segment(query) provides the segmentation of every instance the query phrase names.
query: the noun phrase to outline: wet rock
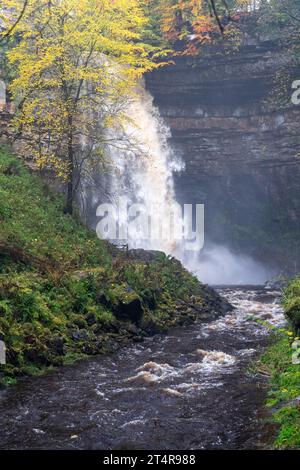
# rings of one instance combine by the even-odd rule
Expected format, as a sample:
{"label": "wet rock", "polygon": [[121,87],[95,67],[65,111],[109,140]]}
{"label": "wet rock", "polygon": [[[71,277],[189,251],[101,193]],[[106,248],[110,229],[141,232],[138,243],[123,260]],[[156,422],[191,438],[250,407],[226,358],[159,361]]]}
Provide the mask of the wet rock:
{"label": "wet rock", "polygon": [[116,341],[108,339],[108,340],[103,341],[102,346],[102,350],[106,353],[113,353],[119,350],[120,349],[120,345]]}
{"label": "wet rock", "polygon": [[142,336],[135,336],[131,339],[136,343],[142,343],[144,341],[144,337]]}
{"label": "wet rock", "polygon": [[64,339],[60,337],[56,337],[51,339],[50,339],[47,344],[48,348],[55,354],[60,356],[64,355]]}
{"label": "wet rock", "polygon": [[135,325],[136,324],[131,323],[126,326],[127,333],[128,332],[134,335],[138,335],[141,331],[142,330]]}
{"label": "wet rock", "polygon": [[153,250],[135,249],[131,249],[126,252],[126,256],[130,259],[134,260],[135,261],[140,261],[144,262],[149,263],[156,261],[158,257],[166,255],[162,252]]}
{"label": "wet rock", "polygon": [[216,312],[220,315],[224,316],[230,312],[234,310],[234,308],[228,301],[228,300],[223,297],[222,297],[212,288],[206,285],[205,284],[203,291],[203,301],[202,301],[205,305],[205,310],[207,311],[211,310],[212,312]]}
{"label": "wet rock", "polygon": [[95,314],[91,313],[90,313],[86,315],[86,324],[87,322],[88,326],[90,326],[94,325],[97,321]]}
{"label": "wet rock", "polygon": [[97,302],[104,306],[108,308],[109,307],[111,306],[111,302],[109,298],[104,292],[100,292],[97,296]]}
{"label": "wet rock", "polygon": [[143,326],[143,328],[145,336],[153,336],[162,332],[162,328],[160,327],[155,323],[150,320],[147,320]]}
{"label": "wet rock", "polygon": [[97,355],[99,352],[99,348],[97,344],[98,343],[92,343],[88,342],[84,344],[83,344],[81,348],[82,353],[89,355]]}
{"label": "wet rock", "polygon": [[85,329],[87,325],[87,323],[84,319],[80,318],[76,318],[78,319],[75,319],[73,323],[80,329]]}
{"label": "wet rock", "polygon": [[35,364],[45,365],[49,363],[49,362],[46,356],[43,351],[42,351],[37,347],[33,347],[24,351],[24,356],[26,360]]}
{"label": "wet rock", "polygon": [[266,314],[261,315],[261,318],[265,320],[268,320],[273,318],[272,314],[268,313],[264,313]]}
{"label": "wet rock", "polygon": [[272,279],[274,280],[270,280],[265,283],[265,287],[268,289],[272,289],[279,290],[283,289],[287,286],[288,282],[288,279]]}
{"label": "wet rock", "polygon": [[273,293],[272,292],[270,293],[263,291],[261,292],[257,292],[253,300],[254,300],[265,303],[266,304],[273,304],[275,299],[276,299],[276,295]]}
{"label": "wet rock", "polygon": [[115,314],[117,319],[123,321],[130,321],[135,324],[139,324],[143,316],[143,309],[141,301],[139,297],[135,293],[127,300],[120,300],[115,310]]}
{"label": "wet rock", "polygon": [[217,311],[208,311],[201,314],[200,318],[204,321],[214,320],[214,319],[218,318],[219,314]]}
{"label": "wet rock", "polygon": [[71,336],[73,340],[78,341],[88,341],[89,339],[89,333],[85,330],[79,330],[81,331],[76,331],[72,332]]}

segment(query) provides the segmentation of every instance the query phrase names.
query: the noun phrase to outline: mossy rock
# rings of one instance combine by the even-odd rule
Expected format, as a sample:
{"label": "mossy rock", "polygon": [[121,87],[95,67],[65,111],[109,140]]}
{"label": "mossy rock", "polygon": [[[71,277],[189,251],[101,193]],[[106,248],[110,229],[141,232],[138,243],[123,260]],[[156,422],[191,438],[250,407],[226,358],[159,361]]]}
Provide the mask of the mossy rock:
{"label": "mossy rock", "polygon": [[141,299],[137,293],[129,286],[126,284],[122,284],[118,285],[112,285],[109,290],[108,294],[110,298],[112,306],[112,309],[116,317],[120,321],[130,321],[135,324],[140,324],[143,316],[143,308]]}
{"label": "mossy rock", "polygon": [[[121,344],[128,344],[129,339],[141,342],[142,336],[164,332],[171,326],[185,323],[205,312],[209,316],[210,312],[224,313],[223,302],[217,294],[201,284],[198,280],[184,269],[178,261],[161,253],[138,250],[125,253],[97,238],[96,234],[82,226],[77,220],[63,214],[64,201],[47,190],[37,176],[30,174],[19,160],[0,149],[0,237],[2,245],[0,256],[0,338],[7,346],[7,365],[0,369],[12,381],[16,375],[31,374],[90,355],[114,351]],[[201,304],[201,310],[196,309],[195,304]],[[196,296],[195,302],[191,301],[192,296]]]}
{"label": "mossy rock", "polygon": [[286,315],[292,324],[294,328],[296,331],[300,329],[300,297],[294,297],[289,300],[286,305],[285,311]]}

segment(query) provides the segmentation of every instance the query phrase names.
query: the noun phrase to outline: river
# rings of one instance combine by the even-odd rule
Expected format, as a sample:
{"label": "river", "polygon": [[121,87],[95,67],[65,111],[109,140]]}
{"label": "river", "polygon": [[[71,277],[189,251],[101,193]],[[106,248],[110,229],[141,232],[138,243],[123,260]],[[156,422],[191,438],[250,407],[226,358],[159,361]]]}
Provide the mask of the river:
{"label": "river", "polygon": [[266,392],[266,377],[254,372],[250,365],[268,343],[268,329],[253,320],[253,316],[278,326],[284,323],[279,291],[261,287],[224,287],[218,289],[236,308],[233,312],[211,323],[196,323],[190,326],[174,328],[167,335],[148,338],[142,343],[125,348],[110,356],[101,356],[87,360],[72,366],[64,367],[43,377],[23,379],[15,386],[0,392],[0,449],[103,449],[108,450],[163,449],[167,450],[222,449],[257,449],[266,445],[270,431],[265,410],[263,406]]}

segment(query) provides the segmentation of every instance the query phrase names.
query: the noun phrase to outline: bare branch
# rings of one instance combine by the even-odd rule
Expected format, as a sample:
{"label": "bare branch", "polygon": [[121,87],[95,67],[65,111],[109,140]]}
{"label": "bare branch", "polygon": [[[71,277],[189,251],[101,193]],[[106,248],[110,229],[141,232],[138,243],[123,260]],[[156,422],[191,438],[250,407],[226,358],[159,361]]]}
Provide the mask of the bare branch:
{"label": "bare branch", "polygon": [[222,24],[219,16],[217,10],[215,3],[215,0],[209,0],[213,14],[217,22],[219,28],[222,35],[224,34],[224,28]]}
{"label": "bare branch", "polygon": [[8,30],[0,39],[0,43],[6,39],[11,35],[22,19],[28,6],[29,0],[24,0],[23,6],[21,11],[18,17],[14,23]]}

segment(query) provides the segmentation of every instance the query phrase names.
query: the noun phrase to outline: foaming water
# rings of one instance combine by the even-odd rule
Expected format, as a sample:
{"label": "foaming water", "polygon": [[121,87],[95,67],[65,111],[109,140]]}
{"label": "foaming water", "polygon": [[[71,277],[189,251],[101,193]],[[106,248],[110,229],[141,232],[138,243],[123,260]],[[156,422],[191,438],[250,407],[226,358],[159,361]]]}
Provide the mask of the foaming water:
{"label": "foaming water", "polygon": [[265,400],[264,377],[250,373],[248,366],[267,343],[268,328],[254,320],[264,319],[276,326],[280,326],[285,322],[279,301],[280,292],[262,287],[220,288],[220,293],[229,299],[236,307],[233,312],[210,323],[197,322],[193,325],[173,329],[170,335],[148,338],[143,343],[123,349],[111,356],[94,358],[71,367],[63,368],[46,377],[23,379],[17,386],[0,393],[0,448],[5,449],[208,449],[239,449],[258,448],[269,432],[260,419],[262,406]]}
{"label": "foaming water", "polygon": [[[137,96],[127,108],[128,122],[123,131],[127,141],[135,143],[133,150],[110,148],[110,160],[115,167],[112,172],[110,182],[110,192],[118,202],[120,198],[127,197],[128,204],[139,203],[143,206],[141,220],[150,214],[152,218],[151,235],[157,232],[158,238],[143,239],[139,231],[140,227],[138,223],[128,232],[128,237],[125,241],[130,248],[142,248],[162,251],[179,259],[188,270],[194,273],[203,282],[214,285],[224,284],[229,285],[261,285],[271,278],[274,273],[250,257],[242,254],[235,254],[225,246],[212,244],[206,239],[204,250],[187,251],[188,244],[177,235],[182,231],[183,218],[182,209],[176,201],[174,185],[174,173],[184,171],[184,163],[176,157],[169,145],[170,130],[161,117],[158,110],[153,104],[153,98],[141,82]],[[127,221],[127,212],[123,208],[118,214],[122,222]],[[194,225],[190,219],[190,226]],[[164,234],[170,238],[165,239]],[[197,201],[199,205],[203,201]],[[173,232],[171,228],[173,222]]]}
{"label": "foaming water", "polygon": [[[126,111],[127,120],[122,129],[112,129],[114,137],[118,136],[121,144],[107,147],[107,153],[110,163],[110,173],[108,189],[112,202],[116,204],[116,213],[121,229],[126,226],[128,219],[128,208],[136,203],[136,208],[131,214],[131,222],[126,238],[116,243],[125,243],[131,248],[139,248],[157,250],[170,254],[176,250],[176,240],[171,228],[176,216],[181,210],[175,197],[173,173],[183,171],[184,165],[174,154],[168,144],[170,132],[153,103],[153,98],[141,82],[135,97],[128,105]],[[150,215],[151,223],[148,233],[143,231],[143,225]],[[124,201],[123,206],[119,201]]]}
{"label": "foaming water", "polygon": [[[183,225],[195,227],[195,221],[190,220],[193,216],[190,212],[183,213],[183,209],[176,200],[174,177],[176,173],[184,171],[185,165],[172,150],[169,145],[170,130],[153,104],[153,98],[141,80],[134,97],[124,105],[125,119],[123,125],[107,130],[106,161],[107,170],[93,168],[94,183],[89,179],[82,178],[82,199],[83,207],[89,207],[90,225],[97,228],[98,235],[107,237],[111,241],[120,246],[126,245],[130,248],[137,248],[162,251],[179,259],[188,270],[192,272],[203,282],[214,285],[224,284],[229,285],[262,284],[272,277],[273,273],[250,257],[242,254],[236,254],[226,247],[210,243],[209,236],[205,241],[204,250],[199,250],[203,234],[198,235],[198,248],[189,252],[190,242],[183,238]],[[118,225],[119,230],[106,231],[107,227],[104,208],[96,217],[97,206],[108,201],[115,207],[110,216]],[[198,226],[202,226],[202,216]],[[198,204],[204,203],[199,200]]]}

